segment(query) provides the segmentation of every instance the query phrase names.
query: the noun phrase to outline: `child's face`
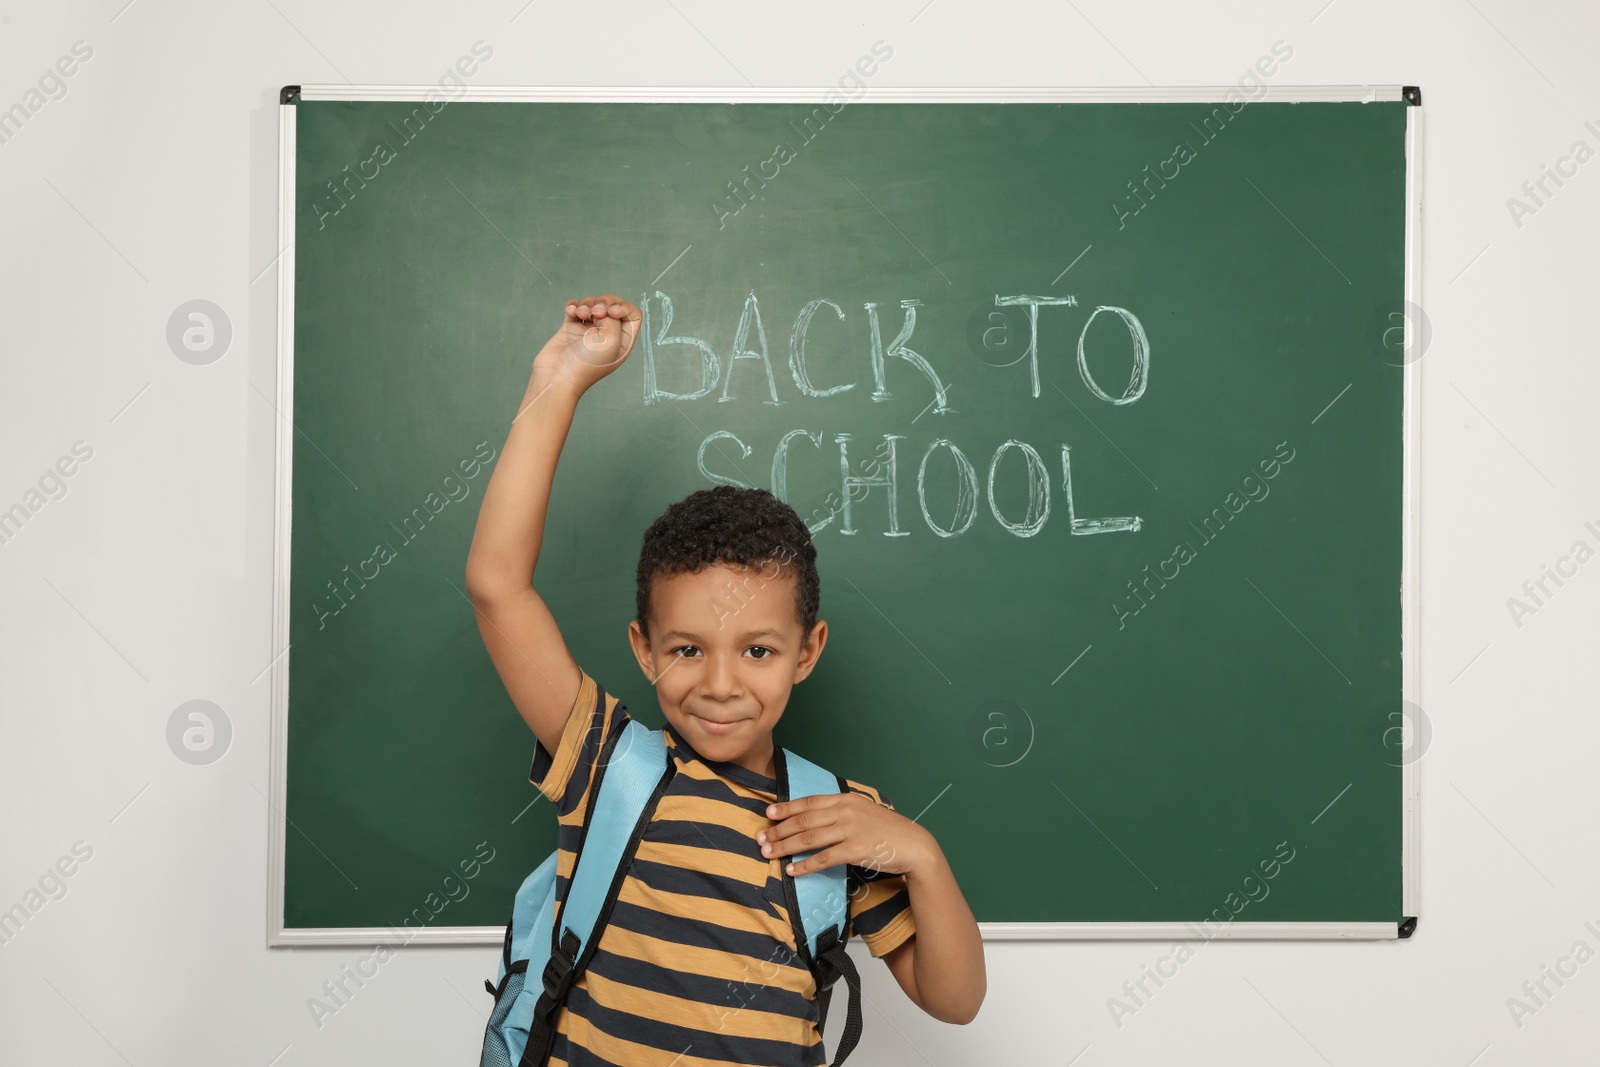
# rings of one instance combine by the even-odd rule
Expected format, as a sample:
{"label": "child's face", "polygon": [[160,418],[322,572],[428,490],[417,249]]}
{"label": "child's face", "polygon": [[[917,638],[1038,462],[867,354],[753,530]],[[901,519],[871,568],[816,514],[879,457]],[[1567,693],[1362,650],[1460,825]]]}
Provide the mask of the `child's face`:
{"label": "child's face", "polygon": [[742,568],[718,563],[696,572],[656,577],[651,592],[650,636],[647,640],[635,620],[629,623],[630,639],[640,665],[657,690],[659,702],[669,721],[699,754],[710,760],[735,762],[760,774],[774,775],[772,730],[784,711],[792,686],[810,674],[826,640],[826,623],[819,619],[808,636],[796,616],[795,579],[777,566]]}

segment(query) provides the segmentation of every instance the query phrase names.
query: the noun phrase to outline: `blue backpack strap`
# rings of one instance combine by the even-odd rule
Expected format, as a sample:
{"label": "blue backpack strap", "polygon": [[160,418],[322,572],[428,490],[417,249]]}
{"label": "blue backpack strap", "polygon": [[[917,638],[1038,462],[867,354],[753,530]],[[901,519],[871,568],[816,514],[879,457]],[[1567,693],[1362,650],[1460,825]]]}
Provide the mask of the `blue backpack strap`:
{"label": "blue backpack strap", "polygon": [[[847,869],[841,864],[804,874],[794,879],[797,901],[810,952],[816,957],[820,935],[831,926],[837,927],[837,936],[841,941],[846,933],[847,910]],[[836,776],[785,748],[784,752],[788,791],[784,799],[795,800],[814,795],[842,792]],[[816,849],[805,853],[794,854],[791,858],[796,863],[815,854]]]}
{"label": "blue backpack strap", "polygon": [[588,966],[649,819],[676,770],[668,756],[664,734],[630,718],[608,755],[603,749],[590,800],[595,807],[588,821],[569,888],[550,927],[551,946],[541,974],[543,987],[536,1004],[527,1043],[520,1061],[521,1067],[543,1067],[554,1038],[556,1016],[574,982]]}
{"label": "blue backpack strap", "polygon": [[[843,1063],[857,1043],[862,1030],[861,997],[858,973],[845,948],[848,931],[848,870],[846,864],[838,864],[792,877],[785,871],[783,878],[789,893],[791,916],[801,954],[817,981],[819,1008],[819,1032],[826,1021],[833,983],[843,976],[851,993],[845,1029],[837,1045],[833,1067]],[[816,795],[848,792],[844,780],[785,748],[777,756],[780,802]],[[818,849],[792,855],[791,860],[797,863],[816,854]]]}

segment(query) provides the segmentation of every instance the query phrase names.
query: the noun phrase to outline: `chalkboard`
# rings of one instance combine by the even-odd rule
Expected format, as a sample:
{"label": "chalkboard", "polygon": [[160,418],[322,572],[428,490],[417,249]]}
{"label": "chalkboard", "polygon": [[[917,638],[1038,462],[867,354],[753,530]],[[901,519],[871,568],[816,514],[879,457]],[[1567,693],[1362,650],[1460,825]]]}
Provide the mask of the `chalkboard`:
{"label": "chalkboard", "polygon": [[653,728],[665,720],[625,641],[641,533],[667,503],[722,482],[773,488],[813,527],[830,640],[816,673],[794,690],[776,742],[875,787],[940,841],[986,936],[1404,936],[1414,920],[1415,643],[1412,598],[1415,330],[1414,106],[1397,89],[1293,101],[1202,90],[1089,103],[1067,91],[920,100],[910,91],[839,103],[793,90],[781,99],[566,99],[556,92],[303,89],[285,91],[275,697],[273,943],[402,937],[498,943],[516,885],[555,846],[554,814],[527,779],[534,743],[484,651],[462,577],[480,500],[537,353],[571,296],[614,290],[646,308],[646,327],[628,363],[584,397],[559,467],[536,581],[581,666]]}

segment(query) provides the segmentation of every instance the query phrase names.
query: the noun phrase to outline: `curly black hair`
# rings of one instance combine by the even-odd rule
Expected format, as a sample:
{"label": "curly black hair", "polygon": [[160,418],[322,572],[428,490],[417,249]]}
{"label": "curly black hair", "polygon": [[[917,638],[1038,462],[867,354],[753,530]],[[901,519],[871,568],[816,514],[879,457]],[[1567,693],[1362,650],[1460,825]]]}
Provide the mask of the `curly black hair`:
{"label": "curly black hair", "polygon": [[637,623],[648,638],[652,583],[656,576],[695,572],[716,562],[765,569],[774,563],[796,579],[796,607],[804,638],[809,635],[819,611],[820,583],[815,563],[816,551],[808,528],[795,511],[768,490],[722,484],[696,491],[668,507],[644,533],[636,577]]}

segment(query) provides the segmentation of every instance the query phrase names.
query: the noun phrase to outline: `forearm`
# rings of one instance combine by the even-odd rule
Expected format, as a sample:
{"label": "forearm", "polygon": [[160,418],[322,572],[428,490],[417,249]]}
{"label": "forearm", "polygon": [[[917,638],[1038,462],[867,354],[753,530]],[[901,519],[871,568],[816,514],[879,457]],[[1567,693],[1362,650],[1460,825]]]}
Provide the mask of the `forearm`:
{"label": "forearm", "polygon": [[489,594],[505,588],[527,588],[531,583],[542,543],[550,494],[558,460],[572,422],[581,390],[536,368],[521,401],[496,465],[485,490],[467,562],[467,583],[470,594]]}
{"label": "forearm", "polygon": [[925,1011],[944,1022],[967,1023],[975,1017],[986,993],[986,976],[981,933],[943,852],[929,834],[927,857],[905,874],[916,928],[914,962],[915,983]]}

